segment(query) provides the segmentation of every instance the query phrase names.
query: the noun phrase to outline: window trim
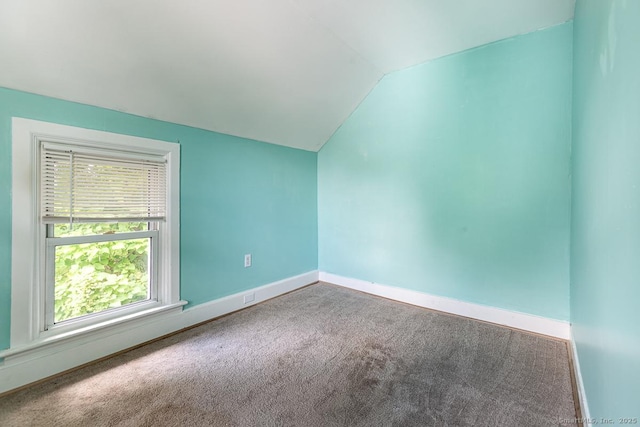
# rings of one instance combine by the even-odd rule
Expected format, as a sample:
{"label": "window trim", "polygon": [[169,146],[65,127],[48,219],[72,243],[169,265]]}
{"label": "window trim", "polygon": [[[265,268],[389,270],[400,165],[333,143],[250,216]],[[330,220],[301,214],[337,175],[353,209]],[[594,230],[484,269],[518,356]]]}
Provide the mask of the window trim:
{"label": "window trim", "polygon": [[[121,307],[104,310],[78,317],[70,318],[58,323],[54,322],[54,306],[47,303],[44,308],[45,318],[45,324],[40,336],[56,335],[64,331],[70,331],[83,326],[87,326],[141,311],[146,308],[151,308],[163,306],[158,300],[158,285],[157,276],[159,247],[158,249],[159,232],[156,228],[150,230],[102,235],[94,235],[59,237],[46,237],[44,247],[45,258],[44,285],[44,291],[47,298],[53,301],[55,289],[55,247],[78,244],[112,242],[116,241],[138,239],[149,239],[150,255],[149,264],[149,299],[125,305]],[[45,227],[53,227],[53,224],[45,224]]]}
{"label": "window trim", "polygon": [[[126,322],[134,321],[163,311],[180,310],[188,302],[180,300],[179,211],[179,187],[180,145],[175,143],[14,117],[12,123],[12,253],[10,353],[16,353],[20,348],[29,349],[51,342],[69,338]],[[39,142],[43,140],[85,146],[97,149],[106,148],[134,153],[161,156],[167,158],[167,220],[159,225],[157,278],[158,282],[157,295],[159,304],[136,313],[127,314],[115,319],[105,317],[104,321],[95,322],[91,325],[79,325],[71,330],[62,327],[55,334],[44,330],[46,318],[44,296],[45,288],[44,277],[46,273],[44,252],[46,248],[46,225],[40,222],[39,195]]]}

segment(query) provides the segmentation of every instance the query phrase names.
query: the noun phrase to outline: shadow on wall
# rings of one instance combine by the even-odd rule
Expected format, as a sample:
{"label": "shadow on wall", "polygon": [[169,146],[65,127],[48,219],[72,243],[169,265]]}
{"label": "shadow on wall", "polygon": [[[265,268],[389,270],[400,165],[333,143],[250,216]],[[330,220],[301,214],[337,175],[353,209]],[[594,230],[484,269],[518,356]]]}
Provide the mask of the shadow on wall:
{"label": "shadow on wall", "polygon": [[347,276],[564,320],[568,320],[568,294],[571,92],[571,23],[446,57],[387,76],[319,154],[320,269]]}

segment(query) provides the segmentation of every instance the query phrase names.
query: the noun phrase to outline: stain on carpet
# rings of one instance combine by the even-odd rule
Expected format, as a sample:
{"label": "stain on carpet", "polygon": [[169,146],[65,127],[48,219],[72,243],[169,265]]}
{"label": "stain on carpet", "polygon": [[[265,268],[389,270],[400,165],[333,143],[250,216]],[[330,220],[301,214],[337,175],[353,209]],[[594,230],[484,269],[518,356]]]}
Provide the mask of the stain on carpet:
{"label": "stain on carpet", "polygon": [[207,324],[7,396],[0,398],[0,425],[4,426],[246,426],[250,425],[283,426],[525,426],[558,425],[558,420],[575,418],[575,412],[566,342],[386,300],[332,285],[316,284],[249,308]]}

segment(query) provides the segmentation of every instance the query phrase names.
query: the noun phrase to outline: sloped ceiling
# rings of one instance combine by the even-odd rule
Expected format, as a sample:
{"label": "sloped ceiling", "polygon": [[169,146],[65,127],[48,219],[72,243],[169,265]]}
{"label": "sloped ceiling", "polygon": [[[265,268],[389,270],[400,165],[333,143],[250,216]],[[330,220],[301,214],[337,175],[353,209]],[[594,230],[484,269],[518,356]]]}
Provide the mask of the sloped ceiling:
{"label": "sloped ceiling", "polygon": [[315,151],[319,149],[385,74],[475,46],[564,22],[573,17],[574,0],[166,0],[0,0],[0,86],[36,93],[272,143]]}

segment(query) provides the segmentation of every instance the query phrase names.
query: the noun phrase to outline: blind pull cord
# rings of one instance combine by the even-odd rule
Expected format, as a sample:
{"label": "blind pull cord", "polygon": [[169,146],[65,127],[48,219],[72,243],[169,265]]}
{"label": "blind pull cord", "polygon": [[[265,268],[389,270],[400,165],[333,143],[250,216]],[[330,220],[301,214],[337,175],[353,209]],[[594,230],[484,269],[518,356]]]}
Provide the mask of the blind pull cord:
{"label": "blind pull cord", "polygon": [[74,192],[73,183],[74,174],[73,176],[74,166],[74,152],[70,150],[70,169],[69,173],[70,177],[70,201],[69,224],[69,231],[73,231],[73,205],[74,207],[73,198],[73,190]]}

